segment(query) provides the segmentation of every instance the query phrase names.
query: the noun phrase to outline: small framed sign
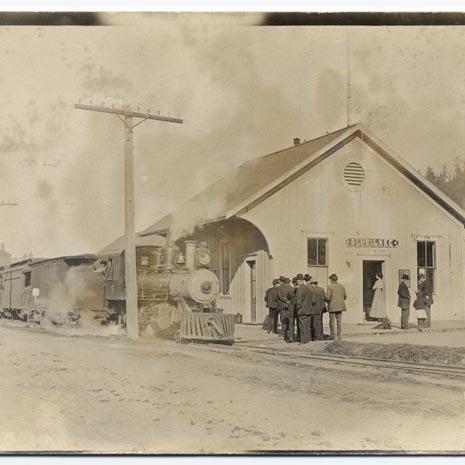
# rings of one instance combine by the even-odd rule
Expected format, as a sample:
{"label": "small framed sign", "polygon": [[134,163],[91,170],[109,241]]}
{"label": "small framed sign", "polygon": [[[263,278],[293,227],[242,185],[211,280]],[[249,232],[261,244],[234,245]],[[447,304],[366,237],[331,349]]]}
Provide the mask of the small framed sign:
{"label": "small framed sign", "polygon": [[407,280],[407,286],[409,286],[410,288],[411,274],[409,269],[399,269],[399,282],[400,284],[401,280]]}

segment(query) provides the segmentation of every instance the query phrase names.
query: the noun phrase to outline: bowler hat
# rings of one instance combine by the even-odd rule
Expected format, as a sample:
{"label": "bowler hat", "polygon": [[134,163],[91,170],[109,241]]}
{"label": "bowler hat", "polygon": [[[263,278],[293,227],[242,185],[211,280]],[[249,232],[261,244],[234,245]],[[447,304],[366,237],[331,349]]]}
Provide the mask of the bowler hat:
{"label": "bowler hat", "polygon": [[279,279],[279,281],[284,282],[285,282],[287,278],[283,276],[280,276]]}
{"label": "bowler hat", "polygon": [[337,275],[333,273],[333,275],[332,273],[329,277],[329,279],[333,281],[337,281],[338,279]]}
{"label": "bowler hat", "polygon": [[283,282],[288,283],[290,283],[290,279],[285,277]]}
{"label": "bowler hat", "polygon": [[278,279],[273,279],[272,284],[273,282],[273,285],[277,284],[281,281]]}
{"label": "bowler hat", "polygon": [[312,277],[308,274],[308,273],[304,275],[304,280],[306,281],[310,281]]}
{"label": "bowler hat", "polygon": [[296,275],[296,280],[304,280],[304,278],[303,274],[300,273]]}
{"label": "bowler hat", "polygon": [[407,279],[408,280],[410,278],[409,275],[405,274],[403,274],[402,277],[402,279]]}

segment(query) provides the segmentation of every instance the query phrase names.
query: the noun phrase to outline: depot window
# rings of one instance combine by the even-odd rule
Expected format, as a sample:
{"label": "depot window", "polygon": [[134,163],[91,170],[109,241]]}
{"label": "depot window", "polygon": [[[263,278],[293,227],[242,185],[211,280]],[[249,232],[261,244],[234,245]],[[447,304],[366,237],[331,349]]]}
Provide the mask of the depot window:
{"label": "depot window", "polygon": [[308,266],[327,266],[327,238],[307,238],[307,258]]}
{"label": "depot window", "polygon": [[434,241],[417,241],[417,275],[424,274],[427,280],[432,284],[433,292],[435,288],[435,280],[436,258],[436,245]]}

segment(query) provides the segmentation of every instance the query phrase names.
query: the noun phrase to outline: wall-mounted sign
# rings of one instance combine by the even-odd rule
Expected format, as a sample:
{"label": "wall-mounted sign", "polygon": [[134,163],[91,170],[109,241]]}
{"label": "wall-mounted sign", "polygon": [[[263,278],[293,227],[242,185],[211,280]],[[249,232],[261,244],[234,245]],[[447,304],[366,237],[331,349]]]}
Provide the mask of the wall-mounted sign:
{"label": "wall-mounted sign", "polygon": [[401,282],[401,280],[405,279],[408,281],[407,285],[410,286],[410,270],[408,269],[399,269],[399,282]]}
{"label": "wall-mounted sign", "polygon": [[349,247],[372,248],[393,248],[398,246],[398,240],[394,239],[367,238],[348,238],[346,241],[346,246]]}

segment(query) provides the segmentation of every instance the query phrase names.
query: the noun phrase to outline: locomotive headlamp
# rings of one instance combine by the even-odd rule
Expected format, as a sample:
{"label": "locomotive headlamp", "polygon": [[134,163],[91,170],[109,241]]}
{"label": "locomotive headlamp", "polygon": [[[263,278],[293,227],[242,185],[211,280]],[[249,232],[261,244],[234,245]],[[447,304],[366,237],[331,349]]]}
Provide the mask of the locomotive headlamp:
{"label": "locomotive headlamp", "polygon": [[208,251],[206,250],[202,250],[198,252],[198,260],[201,265],[206,266],[210,263],[210,255]]}

